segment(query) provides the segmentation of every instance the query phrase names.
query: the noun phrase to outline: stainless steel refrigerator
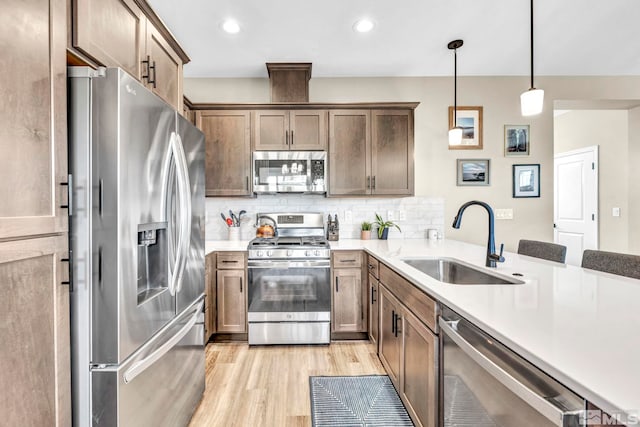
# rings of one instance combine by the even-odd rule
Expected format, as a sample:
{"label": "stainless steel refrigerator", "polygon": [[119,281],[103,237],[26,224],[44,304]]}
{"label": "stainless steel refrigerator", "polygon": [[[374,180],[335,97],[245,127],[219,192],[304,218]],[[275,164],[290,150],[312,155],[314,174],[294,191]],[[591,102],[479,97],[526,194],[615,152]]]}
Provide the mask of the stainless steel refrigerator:
{"label": "stainless steel refrigerator", "polygon": [[172,108],[120,68],[94,69],[72,66],[69,70],[69,161],[72,187],[70,209],[72,363],[73,422],[75,426],[182,426],[188,423],[201,398],[205,383],[204,332],[204,135]]}

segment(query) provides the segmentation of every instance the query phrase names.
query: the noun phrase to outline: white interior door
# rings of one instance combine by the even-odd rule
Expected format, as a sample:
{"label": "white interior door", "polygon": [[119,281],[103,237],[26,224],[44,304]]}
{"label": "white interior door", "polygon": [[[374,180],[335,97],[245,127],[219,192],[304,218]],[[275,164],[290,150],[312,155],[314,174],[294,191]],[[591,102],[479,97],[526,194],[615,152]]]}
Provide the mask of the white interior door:
{"label": "white interior door", "polygon": [[598,249],[598,146],[586,148],[554,155],[554,241],[567,247],[567,254],[566,263],[580,266],[583,252],[586,249]]}

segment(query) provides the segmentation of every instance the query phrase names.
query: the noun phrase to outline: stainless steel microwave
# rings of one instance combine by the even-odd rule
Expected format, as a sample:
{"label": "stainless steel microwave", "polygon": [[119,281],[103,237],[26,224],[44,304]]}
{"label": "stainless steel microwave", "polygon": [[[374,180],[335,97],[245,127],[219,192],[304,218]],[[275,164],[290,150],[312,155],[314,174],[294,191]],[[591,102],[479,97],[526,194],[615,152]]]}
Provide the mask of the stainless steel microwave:
{"label": "stainless steel microwave", "polygon": [[252,165],[253,173],[253,189],[256,194],[294,193],[317,194],[326,194],[327,172],[327,153],[316,151],[261,151],[253,153]]}

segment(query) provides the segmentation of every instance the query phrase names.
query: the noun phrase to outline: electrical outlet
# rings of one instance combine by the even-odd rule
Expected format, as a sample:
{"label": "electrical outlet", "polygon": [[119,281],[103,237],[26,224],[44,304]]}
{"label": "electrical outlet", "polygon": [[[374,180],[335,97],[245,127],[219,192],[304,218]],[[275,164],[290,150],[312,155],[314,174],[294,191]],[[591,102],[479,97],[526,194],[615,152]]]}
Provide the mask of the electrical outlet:
{"label": "electrical outlet", "polygon": [[393,210],[388,210],[387,213],[387,220],[390,221],[395,221],[395,217],[394,212]]}
{"label": "electrical outlet", "polygon": [[496,209],[495,211],[495,215],[496,219],[503,220],[513,220],[513,209]]}
{"label": "electrical outlet", "polygon": [[402,210],[399,211],[398,220],[401,221],[406,221],[406,211]]}
{"label": "electrical outlet", "polygon": [[344,214],[344,220],[345,224],[352,224],[353,220],[352,210],[346,210]]}
{"label": "electrical outlet", "polygon": [[612,216],[615,217],[620,217],[621,213],[621,211],[619,207],[616,207],[612,208]]}

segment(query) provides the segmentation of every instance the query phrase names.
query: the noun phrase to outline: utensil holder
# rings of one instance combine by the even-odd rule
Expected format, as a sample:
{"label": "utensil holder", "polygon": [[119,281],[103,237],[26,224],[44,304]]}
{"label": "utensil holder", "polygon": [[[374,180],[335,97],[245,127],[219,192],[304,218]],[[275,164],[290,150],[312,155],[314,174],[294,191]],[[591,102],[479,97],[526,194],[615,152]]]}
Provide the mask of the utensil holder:
{"label": "utensil holder", "polygon": [[240,227],[228,227],[228,240],[232,241],[236,241],[240,240]]}

